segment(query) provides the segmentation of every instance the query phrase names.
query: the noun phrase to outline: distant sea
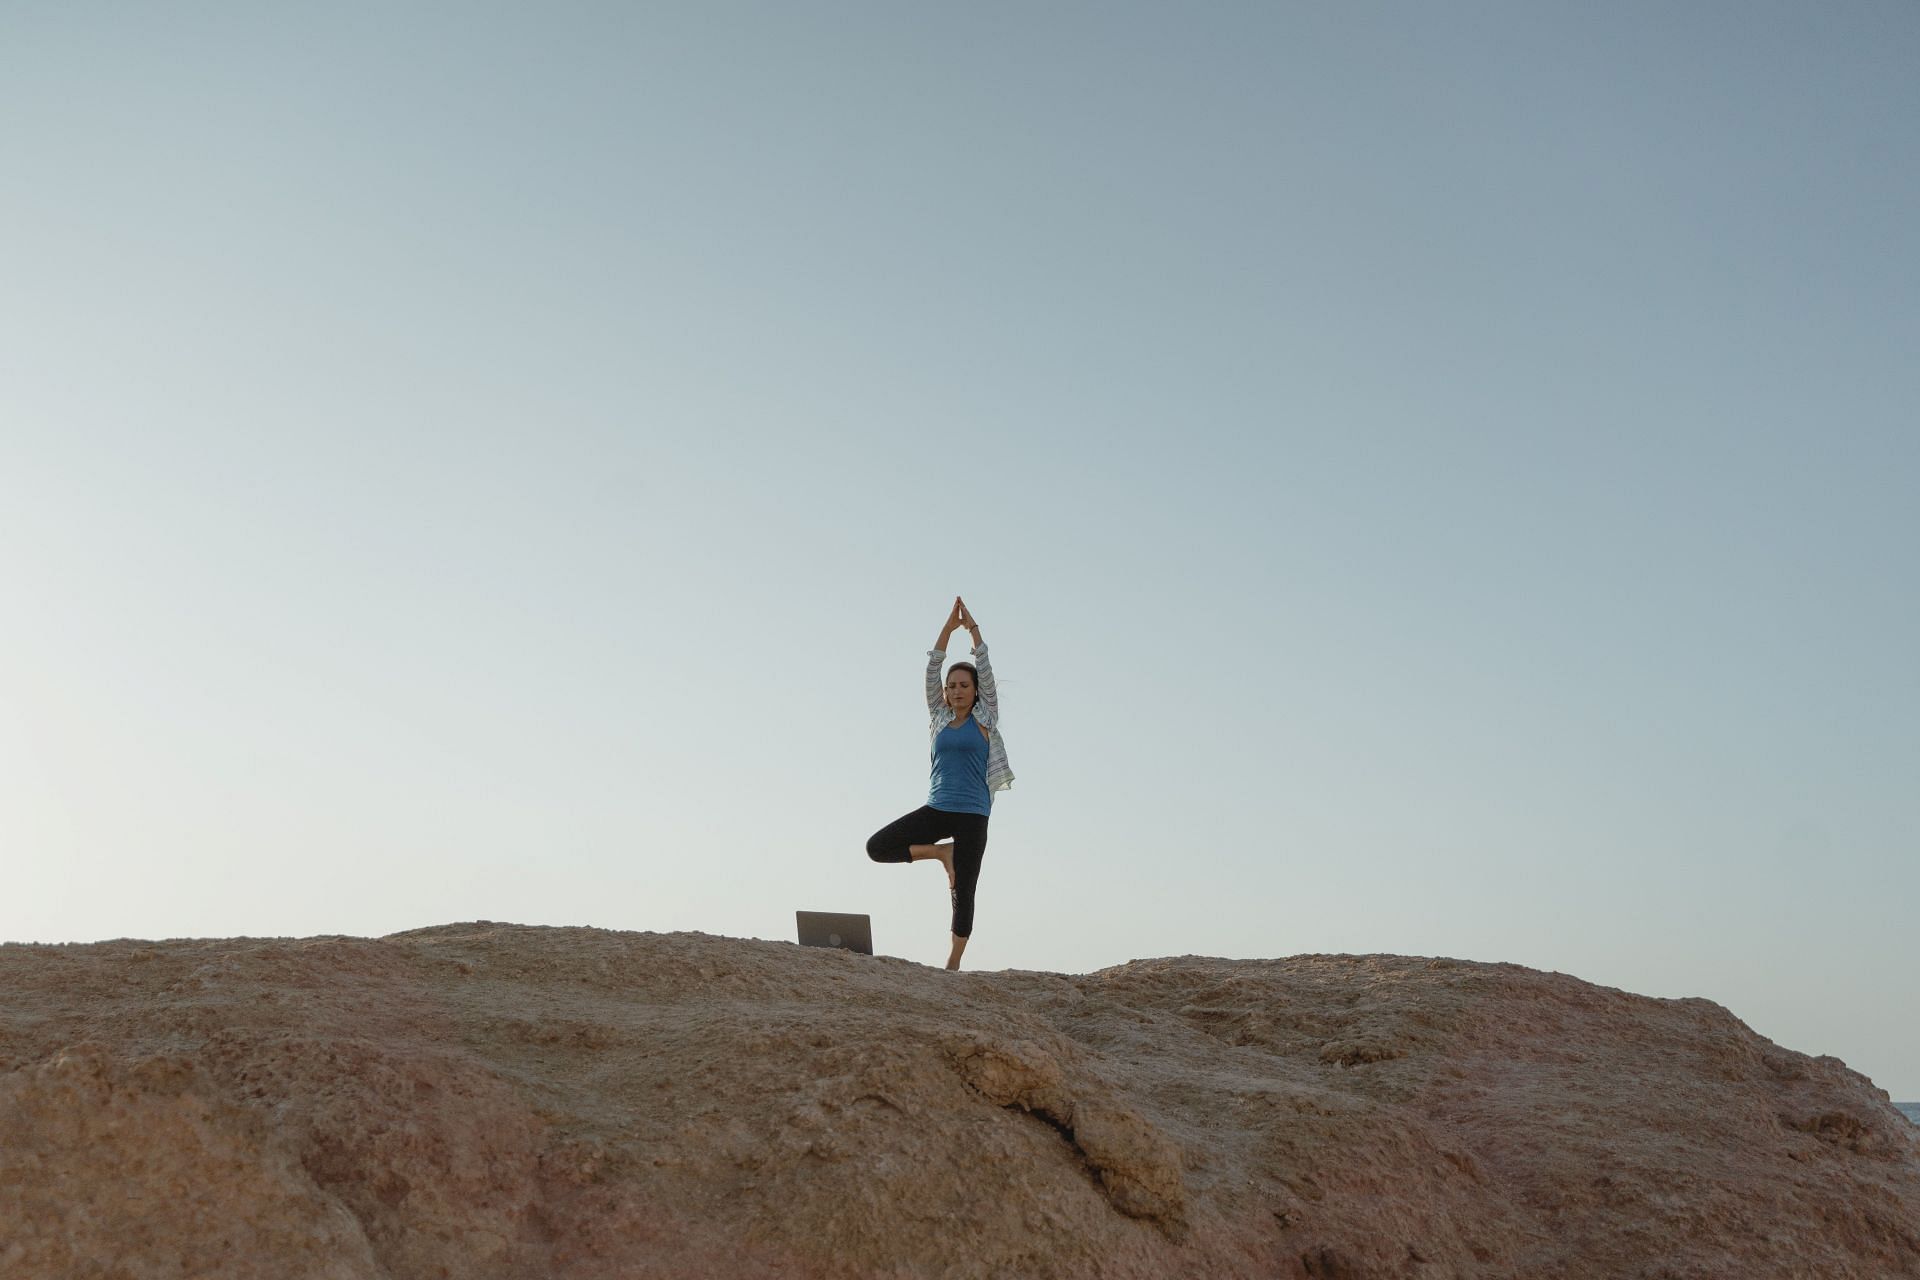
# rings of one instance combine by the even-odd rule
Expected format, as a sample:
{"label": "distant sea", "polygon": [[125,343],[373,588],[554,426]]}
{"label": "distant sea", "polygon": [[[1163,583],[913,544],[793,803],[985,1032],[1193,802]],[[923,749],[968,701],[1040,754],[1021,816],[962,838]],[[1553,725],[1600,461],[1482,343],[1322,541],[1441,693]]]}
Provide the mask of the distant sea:
{"label": "distant sea", "polygon": [[1896,1108],[1905,1114],[1910,1121],[1920,1125],[1920,1102],[1895,1102]]}

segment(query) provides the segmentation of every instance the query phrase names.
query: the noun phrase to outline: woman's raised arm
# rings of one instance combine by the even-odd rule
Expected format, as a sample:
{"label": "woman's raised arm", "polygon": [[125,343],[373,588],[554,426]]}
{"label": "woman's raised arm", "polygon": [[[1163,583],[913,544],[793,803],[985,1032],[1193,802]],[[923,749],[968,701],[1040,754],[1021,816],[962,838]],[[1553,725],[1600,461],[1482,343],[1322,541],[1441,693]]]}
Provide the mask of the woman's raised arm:
{"label": "woman's raised arm", "polygon": [[960,598],[956,596],[954,607],[944,625],[934,650],[930,651],[925,680],[925,690],[929,714],[936,717],[945,703],[941,667],[952,633],[961,625],[962,609]]}
{"label": "woman's raised arm", "polygon": [[[991,728],[998,723],[997,687],[978,623],[961,601],[959,606],[962,623],[970,632],[974,651],[972,655],[977,674],[975,716]],[[985,707],[985,715],[981,714],[981,707]]]}
{"label": "woman's raised arm", "polygon": [[982,643],[980,627],[960,598],[956,597],[956,616],[960,625],[964,626],[969,632],[974,646],[978,648]]}
{"label": "woman's raised arm", "polygon": [[964,610],[960,597],[956,596],[953,608],[944,623],[936,647],[940,651],[944,652],[953,633],[963,625]]}

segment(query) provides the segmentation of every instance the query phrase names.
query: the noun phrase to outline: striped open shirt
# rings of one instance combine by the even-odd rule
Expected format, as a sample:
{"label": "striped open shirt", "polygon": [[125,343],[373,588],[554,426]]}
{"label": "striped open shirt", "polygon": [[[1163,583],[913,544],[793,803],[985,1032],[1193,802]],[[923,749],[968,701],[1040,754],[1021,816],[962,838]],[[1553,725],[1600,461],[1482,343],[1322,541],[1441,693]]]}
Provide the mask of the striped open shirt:
{"label": "striped open shirt", "polygon": [[[990,793],[1009,788],[1014,780],[998,725],[997,692],[985,643],[972,647],[971,656],[978,673],[978,687],[972,716],[989,731],[987,773],[987,782]],[[946,650],[929,650],[926,674],[926,690],[931,736],[935,737],[954,722],[954,714],[943,698],[942,665],[946,656]]]}

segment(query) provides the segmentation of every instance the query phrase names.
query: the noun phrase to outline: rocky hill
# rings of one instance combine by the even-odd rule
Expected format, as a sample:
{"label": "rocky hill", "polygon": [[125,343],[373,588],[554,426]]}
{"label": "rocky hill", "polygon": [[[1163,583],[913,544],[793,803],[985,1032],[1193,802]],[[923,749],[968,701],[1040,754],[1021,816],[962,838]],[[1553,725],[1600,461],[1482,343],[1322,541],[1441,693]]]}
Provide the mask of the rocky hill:
{"label": "rocky hill", "polygon": [[374,938],[248,939],[0,947],[0,1274],[11,1280],[174,1277],[357,1280],[692,1277],[1860,1277],[1920,1276],[1920,1134],[1871,1083],[1836,1060],[1782,1050],[1709,1001],[1651,999],[1517,966],[1383,955],[1146,959],[1094,973],[963,972],[763,941],[475,923]]}

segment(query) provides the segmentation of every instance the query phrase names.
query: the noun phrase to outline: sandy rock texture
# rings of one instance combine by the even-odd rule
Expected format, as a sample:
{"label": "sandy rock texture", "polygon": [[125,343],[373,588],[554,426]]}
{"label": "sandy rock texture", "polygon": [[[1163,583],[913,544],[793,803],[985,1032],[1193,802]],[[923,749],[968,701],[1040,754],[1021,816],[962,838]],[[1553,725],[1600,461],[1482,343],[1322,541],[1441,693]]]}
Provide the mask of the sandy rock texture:
{"label": "sandy rock texture", "polygon": [[960,972],[775,942],[474,922],[374,938],[246,939],[0,947],[0,1275],[12,1280],[262,1277],[361,1280],[696,1277],[1646,1277],[1920,1277],[1920,1134],[1871,1083],[1836,1060],[1782,1050],[1707,1000],[1655,1000],[1517,966],[1394,956],[1142,960],[1094,973]]}

